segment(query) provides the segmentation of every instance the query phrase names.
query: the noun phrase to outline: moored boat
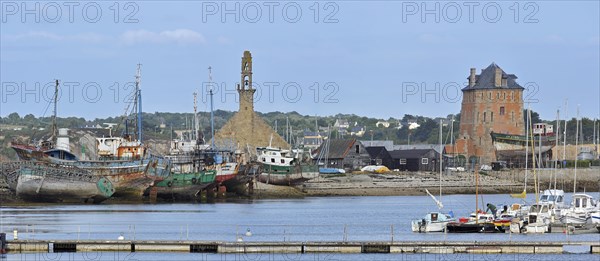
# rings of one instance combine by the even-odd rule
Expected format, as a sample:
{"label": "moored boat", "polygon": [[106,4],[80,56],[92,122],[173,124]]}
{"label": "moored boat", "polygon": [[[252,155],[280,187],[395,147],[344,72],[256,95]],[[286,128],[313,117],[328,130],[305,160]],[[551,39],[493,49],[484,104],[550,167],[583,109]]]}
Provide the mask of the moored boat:
{"label": "moored boat", "polygon": [[584,193],[573,194],[571,207],[561,211],[560,222],[563,224],[571,225],[577,227],[582,227],[591,222],[591,213],[597,209],[596,203],[592,196]]}
{"label": "moored boat", "polygon": [[411,227],[413,232],[442,232],[446,231],[446,225],[450,222],[454,221],[453,217],[447,215],[440,212],[430,212],[424,216],[421,220],[413,220],[411,223]]}

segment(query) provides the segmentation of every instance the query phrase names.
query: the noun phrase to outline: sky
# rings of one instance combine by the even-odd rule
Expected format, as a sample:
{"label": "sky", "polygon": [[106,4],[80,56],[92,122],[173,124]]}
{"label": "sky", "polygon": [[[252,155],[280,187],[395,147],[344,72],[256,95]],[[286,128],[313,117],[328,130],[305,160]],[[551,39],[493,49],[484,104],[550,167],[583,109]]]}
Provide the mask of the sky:
{"label": "sky", "polygon": [[472,66],[479,72],[494,62],[507,72],[518,77],[517,82],[525,87],[525,102],[544,119],[553,120],[560,109],[561,117],[575,117],[578,109],[581,117],[600,118],[600,1],[498,1],[494,2],[394,1],[126,1],[47,2],[43,1],[1,1],[0,60],[0,116],[4,117],[13,112],[23,115],[48,116],[52,112],[46,108],[54,88],[52,81],[59,79],[61,92],[58,115],[91,118],[123,115],[130,98],[137,64],[141,64],[141,84],[144,112],[193,112],[193,92],[199,92],[198,111],[209,111],[209,65],[214,86],[214,109],[238,110],[234,87],[240,80],[241,58],[245,50],[251,51],[253,58],[253,78],[257,93],[255,109],[262,112],[280,111],[322,116],[345,113],[386,119],[390,117],[399,118],[406,114],[436,117],[460,112],[461,90],[465,85]]}

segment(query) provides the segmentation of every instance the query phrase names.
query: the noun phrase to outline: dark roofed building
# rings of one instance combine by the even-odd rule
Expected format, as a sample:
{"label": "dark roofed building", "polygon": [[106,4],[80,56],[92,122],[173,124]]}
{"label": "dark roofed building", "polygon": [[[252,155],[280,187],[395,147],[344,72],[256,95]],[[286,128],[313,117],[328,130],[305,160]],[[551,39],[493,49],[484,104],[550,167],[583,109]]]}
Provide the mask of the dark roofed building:
{"label": "dark roofed building", "polygon": [[477,75],[473,73],[467,78],[470,84],[463,88],[462,91],[477,89],[495,89],[499,88],[506,89],[519,89],[524,90],[524,87],[521,86],[516,82],[517,76],[513,74],[508,74],[503,71],[497,64],[493,63],[486,68],[481,71],[481,74]]}
{"label": "dark roofed building", "polygon": [[[355,139],[333,139],[327,142],[323,142],[321,146],[315,151],[314,155],[320,155],[321,150],[325,149],[324,147],[328,146],[328,151],[325,156],[328,164],[322,167],[333,168],[338,168],[348,170],[350,171],[359,169],[369,164],[370,160],[369,154],[361,142]],[[316,158],[319,164],[325,162],[325,158]]]}
{"label": "dark roofed building", "polygon": [[376,146],[374,147],[366,147],[367,152],[369,153],[370,159],[370,165],[382,165],[392,169],[392,167],[393,161],[391,156],[385,147],[381,146]]}
{"label": "dark roofed building", "polygon": [[410,150],[396,150],[389,152],[393,160],[392,164],[394,169],[398,169],[402,171],[439,171],[439,159],[440,155],[433,149],[412,149]]}

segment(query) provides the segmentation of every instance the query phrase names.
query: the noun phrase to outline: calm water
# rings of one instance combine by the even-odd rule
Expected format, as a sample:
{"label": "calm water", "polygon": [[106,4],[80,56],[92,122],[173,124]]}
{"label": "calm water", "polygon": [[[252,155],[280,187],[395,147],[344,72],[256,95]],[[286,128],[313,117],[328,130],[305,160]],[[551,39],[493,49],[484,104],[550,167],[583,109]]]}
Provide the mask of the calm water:
{"label": "calm water", "polygon": [[[337,197],[273,200],[254,200],[209,204],[154,204],[132,205],[64,205],[21,207],[1,207],[0,231],[7,233],[8,238],[12,240],[12,230],[17,227],[20,239],[89,239],[114,240],[121,234],[127,239],[144,240],[205,240],[234,241],[240,236],[246,241],[361,241],[366,240],[389,241],[417,240],[536,241],[600,241],[600,234],[567,235],[560,233],[530,235],[510,234],[420,234],[411,232],[410,221],[438,209],[429,196],[401,196],[397,197]],[[237,260],[412,260],[469,260],[473,257],[479,257],[471,260],[499,260],[497,255],[325,255],[232,255],[198,254],[158,254],[136,253],[134,257],[121,253],[84,253],[69,254],[61,256],[19,255],[8,256],[17,260]],[[458,216],[468,215],[475,207],[475,197],[471,195],[450,195],[442,198],[446,210],[451,210]],[[518,202],[508,196],[509,195],[484,195],[483,200],[497,205]],[[554,256],[503,255],[500,260],[551,260]],[[599,256],[568,254],[560,257],[564,260],[588,260]],[[244,235],[249,228],[252,236]],[[586,251],[577,248],[569,252]],[[596,198],[598,193],[591,193]],[[528,200],[533,200],[532,194]]]}

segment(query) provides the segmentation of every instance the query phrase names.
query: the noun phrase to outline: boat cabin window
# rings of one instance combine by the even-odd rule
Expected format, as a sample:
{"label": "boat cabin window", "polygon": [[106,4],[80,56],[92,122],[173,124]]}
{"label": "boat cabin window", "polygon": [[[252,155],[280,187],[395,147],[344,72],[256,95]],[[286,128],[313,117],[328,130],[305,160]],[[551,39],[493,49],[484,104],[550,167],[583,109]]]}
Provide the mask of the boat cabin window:
{"label": "boat cabin window", "polygon": [[582,202],[582,207],[585,208],[587,207],[587,199],[583,199]]}
{"label": "boat cabin window", "polygon": [[273,158],[271,158],[271,162],[274,163],[275,163],[275,159]]}
{"label": "boat cabin window", "polygon": [[539,205],[532,205],[530,209],[530,213],[531,212],[537,213],[539,209]]}
{"label": "boat cabin window", "polygon": [[285,160],[283,159],[281,159],[281,163],[285,163]]}
{"label": "boat cabin window", "polygon": [[563,196],[558,196],[557,202],[563,202]]}
{"label": "boat cabin window", "polygon": [[266,162],[266,158],[263,158],[262,161],[265,162]]}
{"label": "boat cabin window", "polygon": [[438,219],[438,213],[432,213],[431,216],[431,221],[437,221]]}
{"label": "boat cabin window", "polygon": [[581,207],[581,203],[579,198],[576,198],[575,201],[575,207]]}
{"label": "boat cabin window", "polygon": [[545,205],[542,207],[542,211],[540,212],[548,212],[548,207],[549,206]]}
{"label": "boat cabin window", "polygon": [[540,199],[542,201],[548,201],[548,195],[542,195]]}

